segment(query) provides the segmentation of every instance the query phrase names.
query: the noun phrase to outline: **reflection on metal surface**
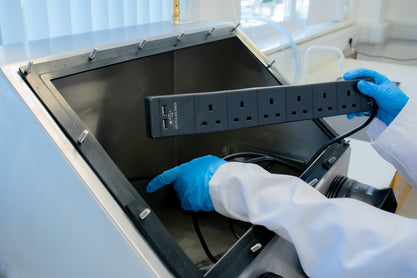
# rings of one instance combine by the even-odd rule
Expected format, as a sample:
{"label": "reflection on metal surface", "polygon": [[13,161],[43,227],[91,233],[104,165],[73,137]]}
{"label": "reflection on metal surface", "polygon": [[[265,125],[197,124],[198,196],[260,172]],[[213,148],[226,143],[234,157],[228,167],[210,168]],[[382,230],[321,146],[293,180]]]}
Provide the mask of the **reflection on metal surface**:
{"label": "reflection on metal surface", "polygon": [[80,135],[78,139],[78,142],[81,144],[83,144],[89,132],[87,131],[89,130],[84,130]]}
{"label": "reflection on metal surface", "polygon": [[319,180],[316,178],[315,178],[308,183],[309,185],[314,187],[318,182]]}
{"label": "reflection on metal surface", "polygon": [[31,62],[30,60],[27,64],[27,65],[24,71],[24,74],[26,74],[30,73],[31,68],[33,64],[32,60]]}
{"label": "reflection on metal surface", "polygon": [[142,40],[138,45],[139,49],[142,49],[145,45],[147,41],[146,39]]}
{"label": "reflection on metal surface", "polygon": [[181,33],[177,38],[178,41],[180,41],[184,38],[185,34],[186,33]]}
{"label": "reflection on metal surface", "polygon": [[232,32],[233,32],[237,30],[241,23],[238,23],[233,27]]}
{"label": "reflection on metal surface", "polygon": [[274,60],[268,64],[267,68],[269,68],[277,61],[275,60]]}
{"label": "reflection on metal surface", "polygon": [[208,35],[212,35],[214,32],[216,28],[214,27],[211,29],[210,30],[208,33]]}
{"label": "reflection on metal surface", "polygon": [[148,208],[144,209],[140,214],[139,217],[142,221],[143,220],[151,213],[151,210]]}
{"label": "reflection on metal surface", "polygon": [[94,59],[97,52],[97,48],[95,48],[90,52],[89,57],[89,59],[92,60]]}
{"label": "reflection on metal surface", "polygon": [[256,253],[258,251],[262,248],[262,244],[258,243],[256,244],[250,248],[250,249],[252,253]]}

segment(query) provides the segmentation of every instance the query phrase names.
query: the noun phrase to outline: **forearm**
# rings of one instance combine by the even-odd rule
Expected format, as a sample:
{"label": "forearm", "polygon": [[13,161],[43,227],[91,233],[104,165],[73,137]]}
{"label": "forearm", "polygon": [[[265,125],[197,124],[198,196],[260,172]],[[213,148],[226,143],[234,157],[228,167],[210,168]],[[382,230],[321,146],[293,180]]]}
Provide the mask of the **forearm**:
{"label": "forearm", "polygon": [[[327,199],[321,194],[297,178],[284,175],[272,175],[255,165],[248,165],[237,163],[229,163],[220,167],[210,182],[210,194],[216,211],[224,215],[264,226],[289,240],[294,244],[305,272],[312,277],[370,277],[378,275],[398,277],[398,271],[406,270],[415,275],[417,270],[413,259],[417,253],[417,225],[415,221],[403,218],[380,210],[358,201],[350,199]],[[393,260],[399,259],[398,266],[393,266]]]}

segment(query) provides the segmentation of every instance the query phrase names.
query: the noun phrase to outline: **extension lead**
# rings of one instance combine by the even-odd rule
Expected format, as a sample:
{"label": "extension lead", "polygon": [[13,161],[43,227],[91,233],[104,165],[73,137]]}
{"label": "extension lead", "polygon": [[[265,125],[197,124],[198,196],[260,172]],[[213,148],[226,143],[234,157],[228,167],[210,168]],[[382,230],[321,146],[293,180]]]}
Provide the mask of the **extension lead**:
{"label": "extension lead", "polygon": [[[367,112],[377,110],[373,99],[360,93],[356,86],[358,80],[349,80],[305,85],[277,86],[212,92],[154,96],[145,97],[145,105],[147,124],[147,135],[153,138],[206,133],[266,125],[313,119],[360,112]],[[367,81],[374,81],[368,77]]]}

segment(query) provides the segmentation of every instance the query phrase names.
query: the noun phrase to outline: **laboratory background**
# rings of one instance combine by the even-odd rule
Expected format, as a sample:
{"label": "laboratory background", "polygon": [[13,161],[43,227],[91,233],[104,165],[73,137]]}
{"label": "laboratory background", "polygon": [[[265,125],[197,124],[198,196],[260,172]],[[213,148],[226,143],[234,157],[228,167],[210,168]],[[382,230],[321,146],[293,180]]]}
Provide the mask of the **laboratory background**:
{"label": "laboratory background", "polygon": [[[344,73],[357,68],[368,68],[385,75],[413,101],[417,93],[417,2],[410,0],[61,0],[1,0],[0,8],[0,278],[35,277],[307,277],[292,243],[261,226],[225,217],[215,212],[196,212],[184,211],[174,189],[170,186],[151,194],[146,192],[146,186],[154,177],[166,170],[203,155],[216,155],[228,161],[257,163],[271,173],[295,175],[329,198],[355,198],[384,210],[410,218],[417,218],[417,193],[398,172],[373,149],[367,134],[369,111],[376,108],[371,100],[358,92],[355,83],[342,80]],[[287,102],[279,102],[284,95]]]}

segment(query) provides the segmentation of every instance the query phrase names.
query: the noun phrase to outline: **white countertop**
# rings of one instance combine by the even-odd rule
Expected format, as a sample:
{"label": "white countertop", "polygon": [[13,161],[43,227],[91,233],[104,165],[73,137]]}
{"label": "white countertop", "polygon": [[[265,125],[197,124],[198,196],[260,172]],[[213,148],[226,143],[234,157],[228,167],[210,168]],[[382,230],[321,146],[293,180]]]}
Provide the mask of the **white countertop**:
{"label": "white countertop", "polygon": [[[349,167],[348,177],[370,185],[375,187],[382,188],[389,186],[396,169],[390,164],[381,158],[378,154],[367,141],[349,138],[352,151]],[[417,95],[417,67],[361,60],[345,59],[343,67],[343,72],[358,68],[366,68],[374,70],[387,76],[390,80],[400,82],[400,89],[412,99],[416,99]],[[340,77],[338,73],[338,65],[336,60],[335,60],[309,74],[307,78],[308,83],[312,83],[333,81]],[[329,120],[331,125],[339,125],[356,126],[357,124],[352,122],[360,122],[364,120],[360,119],[355,119],[352,121],[347,120],[344,116],[339,116]],[[346,130],[352,129],[349,126]]]}

